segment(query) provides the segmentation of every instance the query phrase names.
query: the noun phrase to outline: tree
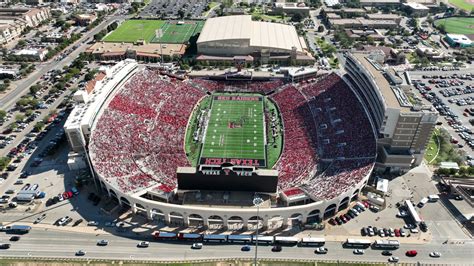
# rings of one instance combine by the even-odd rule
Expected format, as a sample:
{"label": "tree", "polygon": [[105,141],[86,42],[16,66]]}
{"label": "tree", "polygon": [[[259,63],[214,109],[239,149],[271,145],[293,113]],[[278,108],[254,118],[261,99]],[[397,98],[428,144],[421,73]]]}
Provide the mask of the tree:
{"label": "tree", "polygon": [[319,25],[317,31],[320,32],[324,32],[324,26],[320,25],[320,27]]}
{"label": "tree", "polygon": [[24,40],[19,40],[17,44],[17,45],[18,48],[22,48],[26,46],[27,44],[28,43]]}
{"label": "tree", "polygon": [[4,170],[9,164],[11,159],[8,157],[0,157],[0,170]]}
{"label": "tree", "polygon": [[7,114],[7,112],[3,110],[0,110],[0,120],[6,119],[5,118]]}
{"label": "tree", "polygon": [[41,89],[41,86],[40,86],[36,84],[34,85],[33,85],[29,88],[30,94],[34,95],[35,94]]}
{"label": "tree", "polygon": [[26,118],[24,114],[19,114],[15,115],[15,120],[18,122],[23,122],[25,119]]}
{"label": "tree", "polygon": [[35,130],[39,132],[40,131],[44,128],[45,124],[43,121],[40,121],[36,123],[34,127]]}

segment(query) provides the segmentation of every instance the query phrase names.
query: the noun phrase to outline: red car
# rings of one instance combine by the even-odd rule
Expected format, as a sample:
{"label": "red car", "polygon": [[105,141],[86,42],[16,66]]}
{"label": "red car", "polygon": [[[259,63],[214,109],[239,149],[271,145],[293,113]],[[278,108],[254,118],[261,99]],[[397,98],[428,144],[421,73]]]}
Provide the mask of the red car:
{"label": "red car", "polygon": [[344,222],[342,223],[347,223],[348,220],[342,215],[341,214],[339,218]]}
{"label": "red car", "polygon": [[395,229],[394,232],[396,237],[400,237],[400,230],[399,229]]}
{"label": "red car", "polygon": [[68,199],[69,197],[68,193],[66,192],[65,191],[62,195],[64,199]]}
{"label": "red car", "polygon": [[417,251],[415,250],[409,250],[406,252],[406,256],[413,257],[417,255]]}
{"label": "red car", "polygon": [[367,208],[371,207],[370,206],[369,202],[365,201],[362,202],[365,207]]}

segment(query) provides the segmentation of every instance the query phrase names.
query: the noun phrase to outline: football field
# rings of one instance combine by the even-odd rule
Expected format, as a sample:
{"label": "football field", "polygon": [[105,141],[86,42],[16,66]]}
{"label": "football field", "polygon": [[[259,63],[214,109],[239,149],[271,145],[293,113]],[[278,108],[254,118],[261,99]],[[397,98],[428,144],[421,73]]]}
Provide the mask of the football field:
{"label": "football field", "polygon": [[265,156],[265,135],[263,97],[257,96],[221,95],[219,96],[213,96],[213,99],[209,121],[201,154],[201,159],[206,158],[241,159],[251,159],[258,160],[264,164]]}
{"label": "football field", "polygon": [[174,43],[183,44],[188,42],[190,38],[201,31],[204,23],[201,21],[189,21],[184,23],[168,22],[161,27],[162,32],[162,36],[160,37],[155,36],[151,42],[156,43]]}
{"label": "football field", "polygon": [[462,34],[474,34],[474,17],[451,17],[449,18],[441,19],[437,20],[434,22],[436,26],[440,25],[444,25],[447,33]]}
{"label": "football field", "polygon": [[160,20],[126,20],[115,30],[107,35],[103,40],[107,42],[123,42],[132,43],[142,39],[149,43],[155,36],[156,30],[161,28],[165,23],[164,21]]}

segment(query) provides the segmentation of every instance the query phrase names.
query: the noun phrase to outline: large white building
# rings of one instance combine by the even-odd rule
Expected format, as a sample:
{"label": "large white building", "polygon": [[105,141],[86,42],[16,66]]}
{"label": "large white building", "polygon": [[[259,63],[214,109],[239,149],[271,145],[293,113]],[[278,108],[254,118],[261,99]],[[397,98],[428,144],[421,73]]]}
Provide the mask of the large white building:
{"label": "large white building", "polygon": [[235,56],[251,56],[254,58],[258,58],[264,63],[275,61],[284,61],[284,60],[301,62],[308,61],[314,61],[314,58],[310,55],[304,38],[298,35],[294,26],[277,23],[264,22],[252,20],[250,15],[237,15],[212,18],[207,20],[197,41],[198,53],[203,55],[227,57],[231,59]]}
{"label": "large white building", "polygon": [[345,67],[354,90],[359,96],[368,113],[373,126],[378,136],[377,143],[378,156],[376,166],[380,169],[390,170],[395,172],[408,170],[422,162],[427,146],[435,126],[439,114],[430,106],[412,104],[397,80],[393,72],[379,64],[374,58],[373,54],[354,53],[347,55]]}

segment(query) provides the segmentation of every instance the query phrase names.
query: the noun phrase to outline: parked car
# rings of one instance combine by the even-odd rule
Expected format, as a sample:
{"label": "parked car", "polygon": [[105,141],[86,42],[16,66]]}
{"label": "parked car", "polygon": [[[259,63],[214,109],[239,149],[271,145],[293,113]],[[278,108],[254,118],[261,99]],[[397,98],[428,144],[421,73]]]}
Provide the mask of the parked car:
{"label": "parked car", "polygon": [[417,255],[417,251],[415,250],[409,250],[406,252],[406,256],[413,257]]}

